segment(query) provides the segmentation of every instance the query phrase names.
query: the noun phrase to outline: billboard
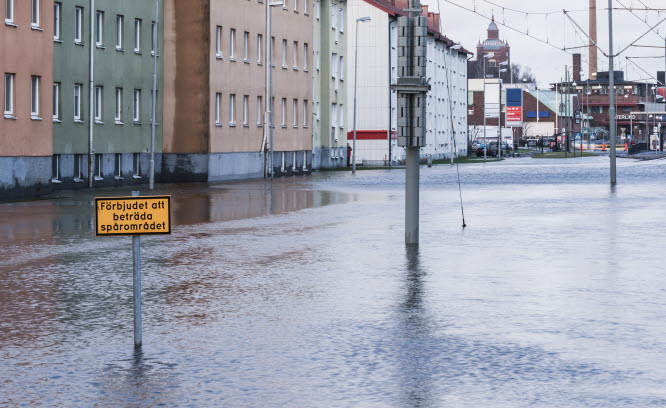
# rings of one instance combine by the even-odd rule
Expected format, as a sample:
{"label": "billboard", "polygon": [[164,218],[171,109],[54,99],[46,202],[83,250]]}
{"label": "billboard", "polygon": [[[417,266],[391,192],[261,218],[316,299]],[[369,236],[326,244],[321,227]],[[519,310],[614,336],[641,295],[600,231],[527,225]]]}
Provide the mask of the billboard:
{"label": "billboard", "polygon": [[506,89],[506,118],[505,120],[506,126],[522,126],[522,89]]}
{"label": "billboard", "polygon": [[486,83],[485,87],[484,110],[485,114],[485,118],[499,118],[500,112],[500,83]]}

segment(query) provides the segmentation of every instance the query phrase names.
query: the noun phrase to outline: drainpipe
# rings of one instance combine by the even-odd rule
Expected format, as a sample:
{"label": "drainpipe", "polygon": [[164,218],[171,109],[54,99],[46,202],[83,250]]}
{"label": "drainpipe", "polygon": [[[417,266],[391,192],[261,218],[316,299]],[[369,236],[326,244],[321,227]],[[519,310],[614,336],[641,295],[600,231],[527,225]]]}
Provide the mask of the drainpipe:
{"label": "drainpipe", "polygon": [[157,90],[157,62],[159,46],[159,0],[156,0],[155,5],[156,8],[155,13],[155,26],[152,34],[154,37],[153,73],[152,94],[152,112],[151,135],[150,153],[149,172],[149,189],[154,190],[155,172],[155,164],[154,160],[155,152],[155,138],[156,116]]}
{"label": "drainpipe", "polygon": [[95,0],[90,0],[91,5],[90,8],[90,34],[89,45],[90,49],[89,62],[89,141],[88,177],[88,187],[92,189],[94,176],[93,172],[94,154],[95,153],[93,140],[94,122],[94,54],[95,12]]}
{"label": "drainpipe", "polygon": [[388,19],[389,20],[388,27],[388,45],[389,43],[388,52],[388,81],[389,85],[388,96],[388,128],[387,132],[388,140],[388,167],[391,168],[392,166],[392,91],[390,87],[392,81],[391,68],[391,57],[392,53],[391,42],[391,24],[393,23],[393,19],[389,14]]}

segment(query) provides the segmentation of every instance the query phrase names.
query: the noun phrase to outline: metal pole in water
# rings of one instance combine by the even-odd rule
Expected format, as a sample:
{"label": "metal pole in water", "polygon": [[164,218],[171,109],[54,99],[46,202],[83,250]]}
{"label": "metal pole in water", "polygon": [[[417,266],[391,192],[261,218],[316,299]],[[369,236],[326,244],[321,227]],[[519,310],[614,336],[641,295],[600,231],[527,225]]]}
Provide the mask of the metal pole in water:
{"label": "metal pole in water", "polygon": [[420,178],[419,171],[420,147],[407,147],[406,166],[406,194],[405,203],[406,207],[405,216],[405,240],[407,244],[419,244],[419,184]]}
{"label": "metal pole in water", "polygon": [[612,0],[608,0],[609,38],[609,83],[610,97],[609,106],[610,138],[611,149],[610,152],[610,181],[611,185],[615,185],[617,181],[616,174],[616,125],[615,116],[616,112],[615,103],[615,89],[614,70],[613,39]]}
{"label": "metal pole in water", "polygon": [[[136,235],[132,237],[133,265],[133,295],[134,317],[134,347],[137,349],[142,347],[142,295],[141,272],[141,262],[140,235]],[[139,191],[133,191],[131,196],[140,196]]]}

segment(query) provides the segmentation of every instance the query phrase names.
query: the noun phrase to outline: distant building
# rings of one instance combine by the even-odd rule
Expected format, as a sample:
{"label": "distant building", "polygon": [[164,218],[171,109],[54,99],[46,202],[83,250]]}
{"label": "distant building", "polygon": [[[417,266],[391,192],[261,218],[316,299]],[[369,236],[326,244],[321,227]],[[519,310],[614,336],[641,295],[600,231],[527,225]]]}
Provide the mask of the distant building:
{"label": "distant building", "polygon": [[[510,68],[511,64],[510,47],[509,42],[499,39],[499,29],[493,17],[487,29],[487,37],[483,42],[479,42],[477,46],[476,58],[468,62],[468,75],[470,79],[476,79],[483,78],[484,72],[484,60],[485,62],[485,71],[486,77],[493,78],[497,78],[499,70],[504,68],[508,71],[499,74],[505,83],[511,83],[511,72]],[[493,54],[489,58],[483,58],[487,54]]]}

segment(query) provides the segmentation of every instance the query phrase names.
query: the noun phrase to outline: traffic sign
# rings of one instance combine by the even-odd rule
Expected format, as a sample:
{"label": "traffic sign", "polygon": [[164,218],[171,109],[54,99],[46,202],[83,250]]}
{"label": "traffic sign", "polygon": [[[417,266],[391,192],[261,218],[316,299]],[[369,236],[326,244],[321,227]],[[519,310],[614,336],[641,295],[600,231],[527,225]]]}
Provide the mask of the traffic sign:
{"label": "traffic sign", "polygon": [[96,235],[144,235],[171,234],[170,196],[136,196],[114,197],[95,197],[96,227]]}

